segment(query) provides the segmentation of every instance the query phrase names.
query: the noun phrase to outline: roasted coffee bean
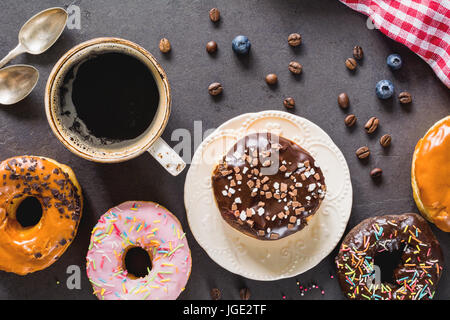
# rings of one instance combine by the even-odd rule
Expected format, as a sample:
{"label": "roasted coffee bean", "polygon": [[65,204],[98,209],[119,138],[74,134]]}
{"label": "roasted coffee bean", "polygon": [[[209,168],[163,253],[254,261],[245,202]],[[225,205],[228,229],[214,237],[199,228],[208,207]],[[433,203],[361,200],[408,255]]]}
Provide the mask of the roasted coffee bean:
{"label": "roasted coffee bean", "polygon": [[373,178],[377,178],[381,177],[382,173],[382,169],[378,168],[374,168],[370,173],[370,176]]}
{"label": "roasted coffee bean", "polygon": [[240,290],[240,296],[241,300],[249,300],[251,295],[250,294],[250,290],[247,288],[243,288],[241,289]]}
{"label": "roasted coffee bean", "polygon": [[222,85],[221,84],[216,82],[217,83],[214,83],[210,84],[209,89],[208,87],[209,92],[212,96],[216,96],[222,93],[223,89]]}
{"label": "roasted coffee bean", "polygon": [[368,157],[370,155],[370,151],[368,147],[367,146],[363,146],[356,150],[356,155],[359,159],[363,159]]}
{"label": "roasted coffee bean", "polygon": [[212,8],[209,12],[209,16],[212,22],[216,22],[220,20],[220,12],[218,8]]}
{"label": "roasted coffee bean", "polygon": [[295,61],[293,61],[289,63],[289,67],[288,67],[290,72],[297,75],[302,73],[302,65],[299,63]]}
{"label": "roasted coffee bean", "polygon": [[353,58],[348,58],[345,62],[346,67],[350,70],[355,70],[357,66],[357,63],[355,59]]}
{"label": "roasted coffee bean", "polygon": [[206,51],[211,54],[217,51],[217,43],[214,41],[209,41],[206,46]]}
{"label": "roasted coffee bean", "polygon": [[220,300],[221,298],[221,293],[219,289],[217,288],[213,288],[210,293],[212,300]]}
{"label": "roasted coffee bean", "polygon": [[412,97],[410,93],[408,92],[401,92],[398,97],[400,103],[403,104],[408,104],[412,102]]}
{"label": "roasted coffee bean", "polygon": [[384,147],[388,147],[391,143],[392,138],[391,137],[389,134],[386,134],[382,136],[379,141],[381,146]]}
{"label": "roasted coffee bean", "polygon": [[354,114],[351,114],[347,115],[344,121],[346,126],[349,127],[353,126],[356,122],[357,119],[355,115]]}
{"label": "roasted coffee bean", "polygon": [[168,39],[164,38],[163,37],[160,41],[159,46],[160,51],[164,53],[168,53],[171,49],[171,45]]}
{"label": "roasted coffee bean", "polygon": [[295,107],[295,100],[291,97],[287,97],[289,98],[284,99],[284,102],[283,103],[286,108],[291,109]]}
{"label": "roasted coffee bean", "polygon": [[342,93],[338,95],[338,103],[340,107],[344,109],[348,108],[349,104],[349,98],[347,94],[346,93]]}
{"label": "roasted coffee bean", "polygon": [[296,33],[293,33],[288,36],[288,42],[290,46],[295,47],[300,45],[302,41],[302,38],[300,34]]}
{"label": "roasted coffee bean", "polygon": [[378,118],[374,117],[372,117],[366,122],[365,126],[366,132],[370,134],[374,132],[378,127],[379,122]]}
{"label": "roasted coffee bean", "polygon": [[272,73],[273,74],[268,74],[265,79],[266,83],[270,85],[274,85],[276,84],[278,80],[277,75]]}
{"label": "roasted coffee bean", "polygon": [[353,49],[353,56],[354,58],[359,60],[363,59],[364,54],[363,51],[362,47],[357,45]]}

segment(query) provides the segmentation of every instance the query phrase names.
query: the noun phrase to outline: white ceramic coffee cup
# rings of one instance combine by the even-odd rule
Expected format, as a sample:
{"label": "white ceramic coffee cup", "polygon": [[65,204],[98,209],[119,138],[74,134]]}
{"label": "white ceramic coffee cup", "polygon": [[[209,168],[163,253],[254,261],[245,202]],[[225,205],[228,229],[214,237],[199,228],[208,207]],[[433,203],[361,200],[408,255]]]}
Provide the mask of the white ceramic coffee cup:
{"label": "white ceramic coffee cup", "polygon": [[[78,45],[71,49],[57,62],[49,76],[45,92],[45,106],[47,118],[52,130],[59,140],[71,151],[79,156],[92,161],[104,163],[113,163],[122,162],[136,157],[147,151],[172,175],[177,175],[182,172],[186,165],[179,155],[171,148],[160,137],[165,128],[168,121],[171,109],[171,91],[165,71],[153,56],[140,46],[130,41],[118,38],[97,38]],[[67,120],[62,117],[62,104],[69,103],[61,97],[61,88],[66,85],[64,81],[67,74],[74,66],[78,65],[93,55],[114,52],[126,54],[134,57],[141,61],[151,72],[157,84],[160,99],[156,113],[151,123],[144,133],[134,139],[104,144],[98,144],[84,139],[68,127]]]}

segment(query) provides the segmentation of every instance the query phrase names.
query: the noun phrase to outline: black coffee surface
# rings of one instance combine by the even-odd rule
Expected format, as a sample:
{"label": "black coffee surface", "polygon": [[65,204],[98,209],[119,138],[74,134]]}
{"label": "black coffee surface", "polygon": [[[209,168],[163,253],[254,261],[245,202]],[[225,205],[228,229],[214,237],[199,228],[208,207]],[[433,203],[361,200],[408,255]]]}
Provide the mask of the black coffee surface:
{"label": "black coffee surface", "polygon": [[142,134],[149,126],[155,115],[159,101],[159,94],[156,82],[147,66],[137,59],[129,55],[118,53],[105,53],[92,58],[84,62],[80,65],[73,83],[72,99],[79,119],[83,121],[91,134],[98,138],[116,140],[126,140],[135,138]]}

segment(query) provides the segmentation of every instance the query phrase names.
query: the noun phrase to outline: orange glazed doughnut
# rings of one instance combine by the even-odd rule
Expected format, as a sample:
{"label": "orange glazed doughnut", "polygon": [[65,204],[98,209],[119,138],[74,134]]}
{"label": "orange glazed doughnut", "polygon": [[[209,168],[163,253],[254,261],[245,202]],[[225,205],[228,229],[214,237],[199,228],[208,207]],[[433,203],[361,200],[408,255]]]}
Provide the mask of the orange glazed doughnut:
{"label": "orange glazed doughnut", "polygon": [[[31,156],[22,156],[8,159],[0,163],[0,270],[11,272],[22,275],[44,269],[56,261],[65,251],[75,237],[81,216],[82,210],[82,199],[81,188],[73,172],[69,167],[47,158]],[[16,213],[24,211],[22,216],[29,217],[35,213],[24,210],[18,210],[25,200],[29,201],[31,197],[42,209],[42,216],[30,226],[22,225]]]}
{"label": "orange glazed doughnut", "polygon": [[417,143],[414,154],[412,164],[412,186],[414,198],[419,209],[423,216],[442,230],[446,232],[450,232],[450,116],[447,116],[436,123],[431,127],[423,138]]}

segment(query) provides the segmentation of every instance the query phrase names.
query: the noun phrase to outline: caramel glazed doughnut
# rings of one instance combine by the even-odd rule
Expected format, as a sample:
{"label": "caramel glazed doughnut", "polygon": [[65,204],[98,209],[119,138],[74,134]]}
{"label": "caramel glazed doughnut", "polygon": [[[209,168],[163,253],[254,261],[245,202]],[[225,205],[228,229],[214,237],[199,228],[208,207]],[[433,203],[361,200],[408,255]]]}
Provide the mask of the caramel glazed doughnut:
{"label": "caramel glazed doughnut", "polygon": [[[69,167],[47,158],[31,156],[22,156],[5,160],[0,165],[0,270],[23,275],[46,268],[56,261],[65,251],[75,237],[82,212],[82,199],[81,188],[73,172]],[[20,204],[28,197],[35,197],[42,206],[42,216],[35,226],[23,227],[16,218],[16,212]]]}
{"label": "caramel glazed doughnut", "polygon": [[445,232],[450,232],[450,163],[449,159],[450,155],[450,115],[435,123],[426,134],[417,144],[414,152],[411,171],[411,181],[414,199],[418,208],[424,217]]}
{"label": "caramel glazed doughnut", "polygon": [[[439,244],[426,221],[416,213],[406,213],[401,215],[389,215],[370,218],[363,221],[351,230],[344,239],[336,259],[338,278],[342,290],[348,298],[361,300],[365,299],[372,300],[425,300],[432,299],[443,270],[443,255]],[[386,251],[392,252],[398,250],[402,252],[400,263],[393,272],[395,283],[388,283],[374,284],[371,275],[375,272],[374,265],[376,265],[377,255]]]}

